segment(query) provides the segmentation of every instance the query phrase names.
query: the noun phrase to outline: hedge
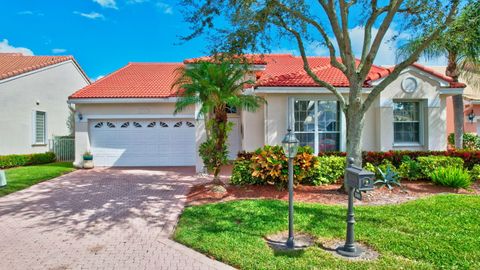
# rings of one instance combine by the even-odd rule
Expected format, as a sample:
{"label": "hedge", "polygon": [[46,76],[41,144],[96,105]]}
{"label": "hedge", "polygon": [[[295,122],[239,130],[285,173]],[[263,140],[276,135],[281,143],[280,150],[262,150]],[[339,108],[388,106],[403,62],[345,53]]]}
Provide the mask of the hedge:
{"label": "hedge", "polygon": [[50,163],[56,161],[56,155],[52,152],[47,152],[45,153],[41,153],[22,155],[10,155],[0,156],[0,169],[2,169],[14,167],[34,165]]}
{"label": "hedge", "polygon": [[[464,167],[468,169],[472,169],[475,164],[480,164],[480,151],[456,150],[450,150],[448,151],[397,151],[377,152],[367,151],[362,153],[363,164],[370,163],[376,166],[381,165],[386,159],[390,162],[396,167],[400,166],[405,155],[413,160],[417,160],[418,157],[433,156],[440,156],[457,157],[461,158],[464,162]],[[323,152],[318,154],[321,156],[346,156],[346,152]]]}

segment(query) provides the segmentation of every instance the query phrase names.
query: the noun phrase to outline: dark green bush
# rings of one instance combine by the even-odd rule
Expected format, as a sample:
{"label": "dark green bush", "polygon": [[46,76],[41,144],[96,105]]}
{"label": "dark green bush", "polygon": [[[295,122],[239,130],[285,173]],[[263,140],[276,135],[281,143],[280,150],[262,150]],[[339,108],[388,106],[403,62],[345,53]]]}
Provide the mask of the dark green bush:
{"label": "dark green bush", "polygon": [[317,185],[331,184],[336,182],[343,177],[345,169],[346,163],[346,157],[326,156],[322,157],[317,157],[318,161],[314,167],[314,172],[310,180],[310,184]]}
{"label": "dark green bush", "polygon": [[427,178],[435,171],[440,168],[453,167],[459,168],[463,169],[464,161],[460,158],[456,157],[438,156],[428,156],[426,157],[418,157],[417,160],[419,167],[420,165],[421,177],[423,178]]}
{"label": "dark green bush", "polygon": [[471,179],[468,171],[462,168],[456,167],[439,167],[429,175],[432,181],[433,182],[440,185],[452,187],[457,188],[468,188],[471,184]]}
{"label": "dark green bush", "polygon": [[472,181],[475,181],[480,180],[480,164],[478,164],[474,165],[474,166],[470,172],[470,174]]}
{"label": "dark green bush", "polygon": [[[468,150],[480,150],[480,137],[477,135],[473,133],[464,133],[463,138],[463,149]],[[448,143],[452,146],[456,145],[455,144],[455,140],[454,133],[450,133],[448,137]]]}
{"label": "dark green bush", "polygon": [[408,156],[404,156],[402,160],[402,162],[398,169],[398,174],[399,172],[400,177],[409,179],[410,180],[417,180],[422,178],[423,177],[420,165],[416,160],[414,160]]}
{"label": "dark green bush", "polygon": [[239,158],[234,162],[233,167],[232,175],[230,181],[231,184],[236,185],[248,185],[263,184],[264,182],[260,179],[252,176],[252,174],[251,161],[243,158]]}
{"label": "dark green bush", "polygon": [[12,155],[0,156],[0,168],[2,169],[14,167],[34,165],[40,164],[44,164],[54,162],[56,158],[55,154],[51,152],[45,152],[47,153],[42,153],[23,155]]}

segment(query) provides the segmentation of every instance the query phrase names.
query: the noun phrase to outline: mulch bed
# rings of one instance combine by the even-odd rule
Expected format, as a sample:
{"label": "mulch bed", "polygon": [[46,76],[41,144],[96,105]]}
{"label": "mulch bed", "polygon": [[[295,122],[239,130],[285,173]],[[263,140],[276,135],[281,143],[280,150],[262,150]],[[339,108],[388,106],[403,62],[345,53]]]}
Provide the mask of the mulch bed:
{"label": "mulch bed", "polygon": [[[465,194],[480,195],[480,184],[478,181],[472,185],[471,190],[449,188],[449,187],[438,186],[428,181],[402,181],[402,188],[396,187],[391,191],[386,188],[377,188],[374,190],[363,194],[363,200],[354,202],[358,205],[375,205],[396,204],[436,194],[445,193]],[[278,190],[276,187],[268,185],[262,186],[238,186],[226,185],[227,192],[223,193],[212,192],[210,184],[202,184],[193,187],[187,197],[187,205],[197,205],[209,203],[245,199],[271,199],[288,200],[288,190]],[[297,186],[295,189],[294,201],[309,202],[337,205],[338,204],[346,205],[348,199],[345,193],[340,190],[341,184],[335,184],[323,186]]]}

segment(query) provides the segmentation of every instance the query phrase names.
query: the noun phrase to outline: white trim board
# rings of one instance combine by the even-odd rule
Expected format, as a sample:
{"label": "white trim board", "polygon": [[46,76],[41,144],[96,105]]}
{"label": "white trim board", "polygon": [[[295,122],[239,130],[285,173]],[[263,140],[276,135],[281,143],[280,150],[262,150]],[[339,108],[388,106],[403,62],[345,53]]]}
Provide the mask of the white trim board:
{"label": "white trim board", "polygon": [[116,114],[112,115],[83,115],[83,119],[79,122],[88,122],[89,118],[90,120],[103,119],[195,119],[194,115],[192,114],[179,114],[175,115],[171,114],[139,114],[125,115]]}

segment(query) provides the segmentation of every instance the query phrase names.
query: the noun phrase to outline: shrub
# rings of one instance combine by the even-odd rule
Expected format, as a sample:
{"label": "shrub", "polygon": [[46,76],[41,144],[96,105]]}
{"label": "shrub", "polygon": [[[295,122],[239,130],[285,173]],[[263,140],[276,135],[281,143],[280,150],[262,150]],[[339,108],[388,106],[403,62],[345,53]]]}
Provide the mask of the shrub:
{"label": "shrub", "polygon": [[315,185],[330,184],[337,182],[341,178],[343,177],[345,169],[346,163],[346,157],[326,156],[322,157],[317,157],[317,162],[314,168],[314,173],[311,178],[311,184]]}
{"label": "shrub", "polygon": [[480,164],[476,164],[476,166],[475,164],[470,172],[470,174],[472,181],[475,181],[480,180]]}
{"label": "shrub", "polygon": [[[255,178],[260,178],[266,183],[283,187],[287,185],[288,181],[288,161],[281,146],[271,146],[267,145],[262,148],[257,149],[252,156],[250,160],[251,161],[252,175]],[[294,159],[294,178],[295,184],[301,183],[303,181],[309,182],[314,173],[313,169],[317,161],[310,147],[299,147],[297,155]]]}
{"label": "shrub", "polygon": [[[404,156],[409,156],[413,160],[417,160],[418,157],[429,156],[441,156],[458,157],[464,160],[464,164],[466,168],[471,169],[476,164],[480,164],[480,151],[464,150],[450,150],[448,151],[399,151],[377,152],[363,152],[362,157],[363,164],[370,163],[376,166],[380,165],[385,159],[391,162],[397,168],[401,166]],[[343,152],[324,152],[319,154],[319,156],[344,156],[347,154]]]}
{"label": "shrub", "polygon": [[364,169],[371,172],[376,173],[377,171],[375,166],[371,163],[367,162],[368,163],[364,164]]}
{"label": "shrub", "polygon": [[[463,149],[468,150],[480,150],[480,137],[473,133],[464,133],[463,138]],[[452,146],[456,145],[455,144],[455,140],[454,133],[450,133],[448,137],[448,143]]]}
{"label": "shrub", "polygon": [[421,171],[422,177],[426,178],[430,176],[432,172],[440,168],[453,167],[458,168],[462,168],[463,170],[464,161],[460,158],[455,157],[439,156],[429,156],[425,157],[421,157],[417,158],[418,163]]}
{"label": "shrub", "polygon": [[225,144],[223,151],[216,151],[216,143],[214,139],[208,139],[200,145],[199,148],[199,154],[201,157],[204,165],[207,169],[209,173],[212,173],[217,166],[219,161],[222,164],[226,164],[228,159],[228,152],[227,147]]}
{"label": "shrub", "polygon": [[457,188],[467,188],[471,185],[471,181],[470,176],[468,171],[462,168],[456,167],[440,167],[434,171],[429,174],[429,176],[433,182],[440,185],[452,187]]}
{"label": "shrub", "polygon": [[251,161],[243,158],[239,158],[234,162],[233,166],[232,175],[230,181],[231,184],[236,185],[250,185],[261,184],[265,183],[261,180],[263,179],[257,178],[252,176]]}
{"label": "shrub", "polygon": [[422,178],[423,176],[422,175],[421,168],[419,164],[416,160],[414,160],[408,156],[404,156],[402,160],[402,162],[398,169],[399,176],[403,178],[407,178],[410,180],[417,180]]}
{"label": "shrub", "polygon": [[56,157],[54,153],[50,152],[40,153],[24,155],[12,155],[0,156],[0,169],[23,166],[42,164],[50,163],[55,161]]}

